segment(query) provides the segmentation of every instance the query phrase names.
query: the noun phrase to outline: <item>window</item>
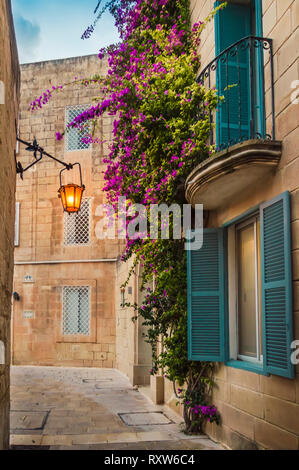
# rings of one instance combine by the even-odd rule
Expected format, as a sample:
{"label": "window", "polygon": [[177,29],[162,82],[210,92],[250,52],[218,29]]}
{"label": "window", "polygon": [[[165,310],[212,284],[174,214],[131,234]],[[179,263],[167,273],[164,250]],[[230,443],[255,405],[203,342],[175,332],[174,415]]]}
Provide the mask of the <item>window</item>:
{"label": "window", "polygon": [[86,198],[82,200],[80,212],[71,214],[64,213],[64,244],[69,246],[74,245],[88,245],[90,242],[90,229],[91,219],[90,212],[91,200]]}
{"label": "window", "polygon": [[15,209],[15,233],[14,246],[17,247],[19,246],[20,226],[20,203],[18,202],[16,202]]}
{"label": "window", "polygon": [[228,284],[229,306],[230,338],[230,357],[235,359],[260,363],[262,362],[262,335],[261,298],[260,227],[259,214],[239,224],[233,225],[228,229]]}
{"label": "window", "polygon": [[63,288],[63,335],[84,335],[88,336],[90,333],[90,286],[75,287],[67,286]]}
{"label": "window", "polygon": [[[77,128],[70,128],[66,135],[66,151],[75,151],[89,149],[91,145],[83,142],[82,143],[82,139],[85,135],[84,131]],[[66,123],[67,125],[73,121],[78,115],[88,108],[88,105],[79,106],[71,106],[66,108]]]}
{"label": "window", "polygon": [[126,303],[125,294],[125,289],[121,289],[121,308],[124,308]]}
{"label": "window", "polygon": [[290,194],[286,192],[252,210],[233,221],[218,229],[204,229],[202,249],[188,252],[188,354],[190,360],[199,361],[225,362],[227,365],[267,375],[272,374],[294,379],[294,366],[291,362],[293,334],[292,283],[291,255]]}

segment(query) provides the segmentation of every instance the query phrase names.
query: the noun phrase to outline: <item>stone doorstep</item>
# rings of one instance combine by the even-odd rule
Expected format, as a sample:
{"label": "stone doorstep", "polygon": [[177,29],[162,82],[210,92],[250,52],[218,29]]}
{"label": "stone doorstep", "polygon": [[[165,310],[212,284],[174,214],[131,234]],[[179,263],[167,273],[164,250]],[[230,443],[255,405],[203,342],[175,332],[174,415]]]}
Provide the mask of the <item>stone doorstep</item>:
{"label": "stone doorstep", "polygon": [[85,384],[92,384],[90,385],[105,383],[109,383],[113,382],[113,379],[111,378],[102,378],[100,379],[84,379],[81,381]]}
{"label": "stone doorstep", "polygon": [[113,385],[102,383],[100,384],[96,384],[95,387],[96,390],[101,390],[115,392],[122,392],[135,391],[134,388],[130,388],[125,386],[121,386]]}
{"label": "stone doorstep", "polygon": [[153,442],[170,441],[191,440],[209,448],[222,448],[212,441],[209,440],[207,436],[200,437],[180,435],[171,433],[155,431],[151,431],[149,432],[144,432],[130,433],[126,432],[122,433],[100,434],[64,435],[47,435],[43,436],[23,435],[11,435],[10,444],[12,446],[50,446],[55,445],[64,446],[81,445],[104,444],[138,443],[143,442]]}

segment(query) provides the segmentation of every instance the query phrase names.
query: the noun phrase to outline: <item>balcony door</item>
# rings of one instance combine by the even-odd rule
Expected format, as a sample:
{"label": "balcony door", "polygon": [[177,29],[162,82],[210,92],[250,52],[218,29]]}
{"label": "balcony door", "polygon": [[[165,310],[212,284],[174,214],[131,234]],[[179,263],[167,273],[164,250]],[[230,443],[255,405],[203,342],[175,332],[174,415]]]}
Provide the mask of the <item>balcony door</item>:
{"label": "balcony door", "polygon": [[[220,56],[217,64],[216,87],[223,98],[217,115],[216,132],[216,145],[221,149],[252,138],[263,135],[263,118],[261,114],[264,108],[262,102],[264,98],[262,91],[262,61],[263,55],[259,48],[254,46],[254,42],[249,40],[241,41],[249,36],[262,36],[259,4],[259,0],[228,1],[227,7],[217,13],[215,22],[216,40],[216,55]],[[217,1],[216,7],[223,2]]]}

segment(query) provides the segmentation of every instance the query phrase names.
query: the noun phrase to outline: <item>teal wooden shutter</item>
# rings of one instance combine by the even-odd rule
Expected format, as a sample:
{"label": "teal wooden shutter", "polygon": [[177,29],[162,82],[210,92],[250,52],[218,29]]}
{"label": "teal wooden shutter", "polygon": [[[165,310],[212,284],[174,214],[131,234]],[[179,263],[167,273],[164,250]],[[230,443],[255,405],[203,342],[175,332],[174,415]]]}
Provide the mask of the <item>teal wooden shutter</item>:
{"label": "teal wooden shutter", "polygon": [[[250,139],[250,98],[249,93],[250,85],[250,47],[243,50],[238,49],[238,54],[223,55],[223,61],[218,62],[216,81],[216,86],[219,91],[219,95],[225,97],[220,107],[217,118],[216,131],[216,145],[221,148],[229,146],[240,141]],[[226,7],[218,12],[215,18],[215,32],[216,56],[232,45],[251,34],[251,9],[249,5],[233,4],[228,3]],[[224,2],[217,1],[215,7]]]}
{"label": "teal wooden shutter", "polygon": [[292,299],[291,241],[290,228],[290,194],[286,192],[261,206],[261,250],[262,284],[263,330],[263,350],[265,371],[273,374],[290,378],[294,378],[294,368],[290,360],[292,351],[291,346],[293,338]]}
{"label": "teal wooden shutter", "polygon": [[203,245],[200,250],[187,252],[188,260],[188,355],[190,360],[199,361],[208,361],[221,362],[225,361],[224,354],[224,253],[223,229],[205,229],[203,235]]}

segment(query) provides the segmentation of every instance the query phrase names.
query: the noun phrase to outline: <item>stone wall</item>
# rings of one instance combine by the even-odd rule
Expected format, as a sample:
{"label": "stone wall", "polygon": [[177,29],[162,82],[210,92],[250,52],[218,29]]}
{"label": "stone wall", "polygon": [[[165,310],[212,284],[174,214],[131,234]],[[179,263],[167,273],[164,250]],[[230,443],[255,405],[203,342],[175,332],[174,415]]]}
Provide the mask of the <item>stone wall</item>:
{"label": "stone wall", "polygon": [[[24,180],[17,183],[17,200],[20,204],[20,241],[15,253],[15,274],[14,287],[20,296],[20,302],[14,302],[13,337],[13,364],[110,367],[115,367],[115,314],[114,291],[117,259],[120,251],[118,240],[99,240],[96,235],[96,226],[100,219],[96,214],[97,207],[104,202],[103,158],[108,155],[108,144],[93,144],[91,149],[66,151],[65,141],[56,142],[55,133],[64,131],[66,106],[92,104],[92,98],[99,94],[99,87],[95,85],[84,87],[77,85],[68,86],[55,95],[44,108],[33,113],[27,110],[29,103],[43,92],[53,86],[71,82],[76,77],[88,77],[96,74],[106,74],[107,64],[93,55],[89,56],[22,65],[21,69],[22,87],[20,134],[22,139],[32,142],[35,136],[40,145],[50,154],[66,162],[78,162],[82,165],[83,182],[87,188],[83,196],[91,199],[91,239],[87,246],[65,246],[64,241],[64,226],[66,222],[58,195],[60,165],[46,157],[35,167],[24,174]],[[62,285],[67,286],[91,286],[91,328],[89,338],[62,337]],[[109,142],[113,118],[105,115],[100,122],[98,136]],[[32,157],[21,145],[18,158],[25,167]],[[78,178],[78,174],[71,172],[64,174],[68,181]]]}
{"label": "stone wall", "polygon": [[0,390],[0,450],[8,448],[9,442],[9,378],[10,356],[10,333],[11,301],[13,277],[14,224],[15,176],[15,167],[14,152],[16,145],[16,135],[19,93],[19,67],[11,9],[10,1],[6,0],[0,3],[0,74],[0,88],[5,91],[4,96],[0,97],[0,197],[1,201],[0,212],[0,222],[1,226],[0,237],[0,347]]}
{"label": "stone wall", "polygon": [[[257,184],[254,188],[244,189],[238,201],[212,214],[210,218],[211,224],[218,227],[249,209],[286,191],[291,192],[292,226],[293,286],[294,294],[294,337],[299,339],[299,219],[299,149],[298,145],[299,129],[299,105],[294,102],[295,97],[294,91],[299,88],[299,58],[298,54],[299,14],[299,3],[293,0],[283,1],[263,1],[263,19],[264,37],[272,38],[274,42],[275,117],[276,121],[276,139],[283,141],[283,152],[279,167],[276,172]],[[298,449],[299,437],[299,367],[296,365],[296,380],[291,380],[276,376],[267,377],[221,365],[217,369],[213,400],[219,409],[222,417],[222,426],[209,425],[207,431],[210,436],[234,449],[264,448],[269,449]],[[204,35],[200,50],[203,68],[212,60],[214,35],[213,22]],[[203,1],[191,0],[193,22],[204,19],[213,6],[210,0]],[[170,388],[166,387],[165,401],[172,401]]]}
{"label": "stone wall", "polygon": [[[116,343],[116,367],[128,377],[133,385],[148,385],[150,382],[150,370],[152,366],[151,351],[150,345],[145,342],[143,335],[144,329],[141,318],[134,322],[132,320],[135,311],[130,307],[122,306],[122,300],[125,300],[125,303],[140,304],[141,300],[140,285],[140,273],[138,268],[136,268],[136,273],[132,275],[126,288],[121,288],[126,281],[132,265],[132,261],[125,263],[120,260],[117,266],[117,271],[115,295],[116,313],[116,326],[117,330]],[[124,298],[122,299],[122,290],[124,290]]]}
{"label": "stone wall", "polygon": [[[210,215],[210,226],[219,226],[260,203],[286,191],[291,192],[294,307],[294,337],[299,339],[299,180],[299,150],[298,146],[299,128],[299,104],[294,104],[295,92],[299,87],[299,76],[298,41],[299,3],[293,0],[283,1],[263,1],[263,15],[264,37],[272,38],[274,42],[275,118],[276,122],[276,139],[283,141],[283,152],[279,167],[276,172],[249,190],[245,189],[234,204]],[[267,377],[219,364],[216,371],[213,401],[219,409],[222,419],[222,426],[210,425],[205,429],[212,438],[233,449],[298,449],[299,439],[299,368],[296,366],[296,380],[291,380],[276,376]],[[116,361],[117,367],[129,377],[132,383],[138,384],[134,377],[134,364],[138,364],[138,327],[131,322],[132,310],[117,307],[117,335],[116,345],[117,355]],[[177,400],[174,394],[172,383],[160,376],[151,380],[152,397],[161,402],[160,397],[164,392],[164,403],[182,415],[182,408],[176,406]],[[214,21],[210,21],[203,33],[200,48],[202,69],[215,57],[215,40]],[[214,0],[191,0],[192,22],[204,21],[213,8]],[[130,266],[119,265],[116,289],[117,306],[120,298],[120,286],[125,281]],[[269,64],[266,63],[267,109],[269,109]],[[129,285],[133,285],[133,302],[137,299],[137,285],[138,273]]]}
{"label": "stone wall", "polygon": [[[248,191],[244,190],[235,204],[210,215],[211,226],[219,226],[258,204],[287,190],[291,192],[292,216],[292,231],[294,306],[294,326],[295,338],[299,338],[299,208],[299,184],[298,180],[299,162],[298,140],[299,122],[299,104],[293,104],[294,94],[294,83],[299,89],[298,74],[299,69],[298,50],[298,34],[299,4],[295,1],[263,1],[263,12],[264,36],[274,39],[274,62],[276,137],[283,142],[283,152],[280,164],[275,174],[270,176]],[[295,381],[276,376],[267,377],[218,364],[215,376],[213,399],[221,414],[222,422],[221,426],[209,425],[206,430],[212,438],[233,449],[298,449],[299,424],[299,370],[297,365]],[[117,367],[128,376],[133,384],[143,384],[142,380],[136,380],[134,374],[135,366],[138,362],[138,327],[131,322],[132,310],[118,307],[120,303],[120,286],[125,280],[130,267],[123,264],[118,267],[116,290],[117,320],[116,361]],[[151,395],[153,400],[161,403],[161,397],[164,393],[164,403],[174,410],[182,414],[182,407],[178,407],[172,384],[161,375],[151,379]],[[202,69],[215,57],[215,40],[214,21],[210,21],[203,33],[200,48]],[[213,9],[214,0],[191,0],[192,22],[203,21]],[[130,281],[133,286],[133,302],[137,299],[137,283],[138,275]],[[267,80],[267,109],[269,109],[269,80]],[[144,383],[148,383],[148,373],[144,367]],[[269,79],[269,65],[266,64],[266,75]]]}

